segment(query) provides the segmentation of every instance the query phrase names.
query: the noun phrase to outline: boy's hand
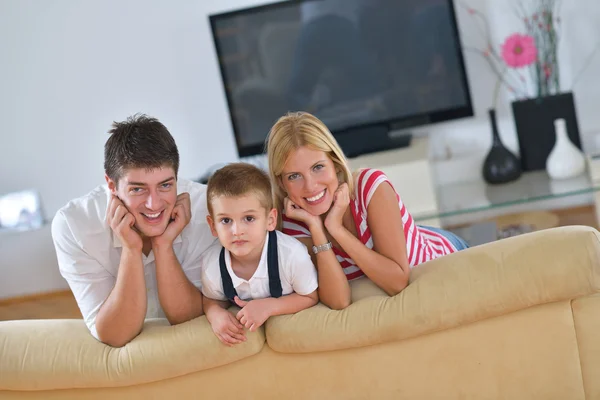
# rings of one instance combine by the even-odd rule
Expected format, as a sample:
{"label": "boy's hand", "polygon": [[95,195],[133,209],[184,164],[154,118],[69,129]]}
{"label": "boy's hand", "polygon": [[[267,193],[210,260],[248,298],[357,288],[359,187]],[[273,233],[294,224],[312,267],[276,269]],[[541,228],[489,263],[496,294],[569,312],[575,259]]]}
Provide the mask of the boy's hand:
{"label": "boy's hand", "polygon": [[242,308],[237,314],[236,317],[239,321],[242,324],[250,331],[255,331],[271,316],[271,309],[270,304],[272,304],[270,298],[257,300],[245,301],[236,296],[235,296],[234,300],[237,305]]}
{"label": "boy's hand", "polygon": [[215,311],[215,312],[211,319],[211,326],[213,331],[222,343],[230,347],[236,344],[246,341],[246,339],[243,325],[227,310],[219,308],[220,311]]}
{"label": "boy's hand", "polygon": [[175,239],[183,230],[187,226],[191,219],[191,205],[189,193],[185,192],[178,195],[177,198],[176,203],[173,209],[170,217],[170,221],[167,226],[165,231],[159,236],[152,238],[153,244],[160,244],[171,247]]}

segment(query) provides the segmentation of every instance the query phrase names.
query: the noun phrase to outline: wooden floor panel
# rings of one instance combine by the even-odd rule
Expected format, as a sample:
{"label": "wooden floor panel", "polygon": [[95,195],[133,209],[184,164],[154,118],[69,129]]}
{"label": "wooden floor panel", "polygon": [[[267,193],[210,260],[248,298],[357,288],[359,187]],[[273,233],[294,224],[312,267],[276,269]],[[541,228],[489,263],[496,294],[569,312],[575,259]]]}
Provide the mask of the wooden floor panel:
{"label": "wooden floor panel", "polygon": [[0,321],[12,320],[35,319],[81,319],[82,316],[71,292],[56,292],[58,293],[45,294],[23,298],[12,299],[0,301]]}

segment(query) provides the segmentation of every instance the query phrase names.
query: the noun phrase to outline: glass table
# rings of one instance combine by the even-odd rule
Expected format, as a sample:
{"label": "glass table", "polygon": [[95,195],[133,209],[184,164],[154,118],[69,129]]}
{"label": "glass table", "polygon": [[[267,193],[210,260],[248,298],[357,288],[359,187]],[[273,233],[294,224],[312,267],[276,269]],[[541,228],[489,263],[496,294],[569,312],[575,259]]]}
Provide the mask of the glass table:
{"label": "glass table", "polygon": [[600,183],[593,183],[586,172],[578,177],[565,180],[551,180],[543,169],[542,171],[525,172],[518,180],[509,183],[498,185],[490,185],[482,180],[469,182],[461,182],[444,185],[436,187],[436,195],[439,209],[433,213],[426,213],[413,216],[417,222],[434,219],[441,219],[517,205],[572,196],[589,194],[591,198],[593,193],[600,190]]}

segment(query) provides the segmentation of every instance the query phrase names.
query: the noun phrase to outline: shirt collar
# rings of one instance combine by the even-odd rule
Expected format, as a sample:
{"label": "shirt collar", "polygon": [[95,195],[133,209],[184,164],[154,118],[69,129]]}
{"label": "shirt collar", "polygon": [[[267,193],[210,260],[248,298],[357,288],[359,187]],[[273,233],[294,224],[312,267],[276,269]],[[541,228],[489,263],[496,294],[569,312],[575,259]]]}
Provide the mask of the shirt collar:
{"label": "shirt collar", "polygon": [[[263,247],[259,264],[255,272],[250,279],[257,278],[263,279],[268,277],[267,255],[268,243],[268,233],[267,231],[265,241]],[[231,259],[230,252],[225,248],[225,261],[227,269],[232,281],[234,288],[238,287],[243,283],[248,282],[235,274],[231,266]]]}

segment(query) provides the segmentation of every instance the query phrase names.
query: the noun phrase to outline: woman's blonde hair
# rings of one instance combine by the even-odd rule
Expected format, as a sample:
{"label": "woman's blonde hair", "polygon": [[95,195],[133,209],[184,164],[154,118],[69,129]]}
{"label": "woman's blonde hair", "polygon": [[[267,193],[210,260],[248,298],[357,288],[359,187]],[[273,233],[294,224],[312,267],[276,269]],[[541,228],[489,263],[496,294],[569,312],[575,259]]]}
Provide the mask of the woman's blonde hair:
{"label": "woman's blonde hair", "polygon": [[[302,146],[306,146],[318,151],[322,151],[327,154],[334,164],[339,182],[348,184],[351,198],[353,194],[354,180],[346,158],[338,143],[324,123],[314,116],[305,112],[291,112],[279,119],[270,130],[266,144],[267,148],[269,171],[272,183],[274,207],[278,210],[280,216],[283,209],[283,200],[287,195],[283,188],[281,177],[283,169],[291,152]],[[278,227],[282,227],[279,222]]]}

